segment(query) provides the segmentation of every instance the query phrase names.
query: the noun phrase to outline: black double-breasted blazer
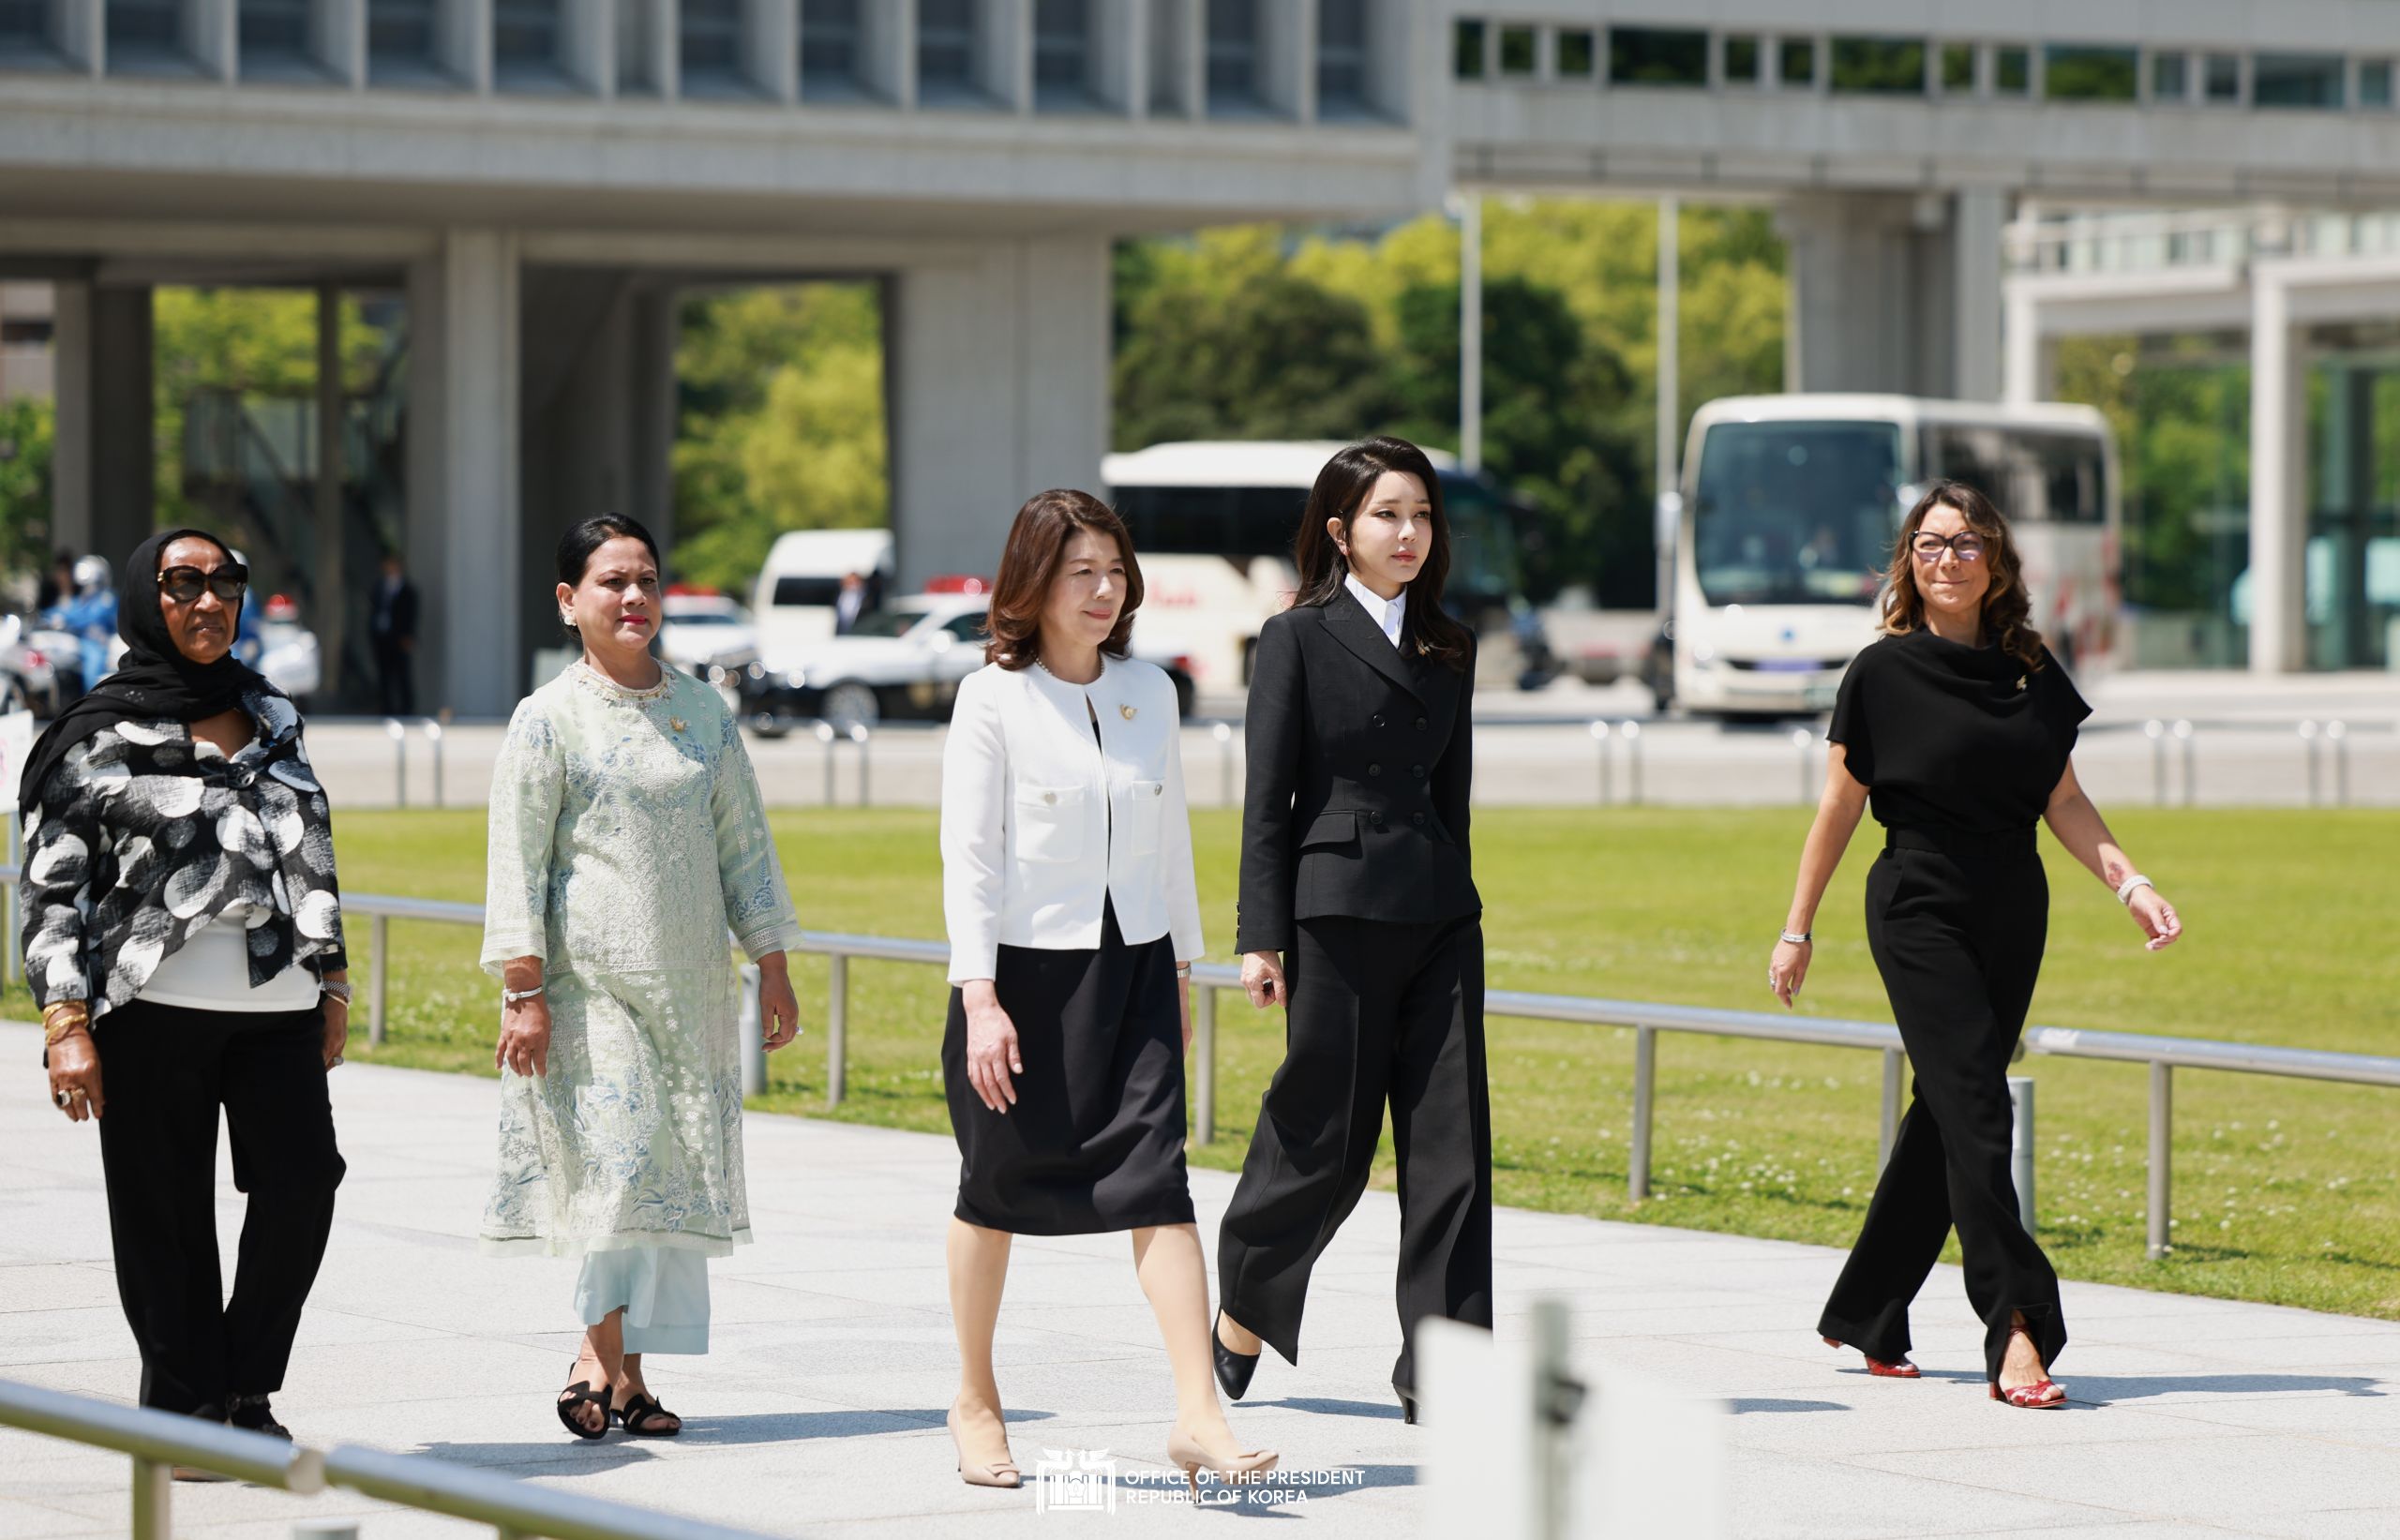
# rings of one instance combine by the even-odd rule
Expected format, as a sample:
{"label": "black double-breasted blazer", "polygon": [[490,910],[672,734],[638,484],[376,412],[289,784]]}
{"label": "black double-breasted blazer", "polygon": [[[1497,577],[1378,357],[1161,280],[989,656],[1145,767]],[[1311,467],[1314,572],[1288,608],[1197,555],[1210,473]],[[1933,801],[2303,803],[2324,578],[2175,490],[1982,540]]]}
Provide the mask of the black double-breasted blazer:
{"label": "black double-breasted blazer", "polygon": [[1248,773],[1239,879],[1237,948],[1239,952],[1288,950],[1298,920],[1338,915],[1402,922],[1436,922],[1480,911],[1480,901],[1470,874],[1471,654],[1465,669],[1400,652],[1358,601],[1344,591],[1322,606],[1297,606],[1267,621],[1256,647],[1246,724]]}

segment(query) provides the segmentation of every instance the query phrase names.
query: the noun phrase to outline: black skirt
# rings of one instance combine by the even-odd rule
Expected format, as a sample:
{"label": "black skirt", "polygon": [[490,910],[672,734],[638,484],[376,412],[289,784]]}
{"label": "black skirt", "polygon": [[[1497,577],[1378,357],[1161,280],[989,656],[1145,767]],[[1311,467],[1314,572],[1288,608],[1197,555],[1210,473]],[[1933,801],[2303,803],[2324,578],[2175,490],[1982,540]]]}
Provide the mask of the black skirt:
{"label": "black skirt", "polygon": [[1012,1077],[1017,1099],[1004,1114],[986,1108],[966,1076],[967,1022],[962,992],[952,991],[942,1057],[948,1100],[962,1163],[955,1217],[980,1227],[1028,1234],[1093,1233],[1195,1221],[1185,1165],[1186,1098],[1178,997],[1171,937],[1128,946],[1108,905],[1098,949],[998,949],[995,982],[998,998],[1016,1028],[1024,1071]]}

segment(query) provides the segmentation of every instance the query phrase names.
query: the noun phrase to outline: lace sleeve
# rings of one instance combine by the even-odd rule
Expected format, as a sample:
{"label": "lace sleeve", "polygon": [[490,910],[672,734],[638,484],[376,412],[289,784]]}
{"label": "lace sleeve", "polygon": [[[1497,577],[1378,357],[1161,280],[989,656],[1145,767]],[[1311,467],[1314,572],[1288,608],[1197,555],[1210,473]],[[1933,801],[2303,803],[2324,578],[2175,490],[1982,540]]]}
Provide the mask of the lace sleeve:
{"label": "lace sleeve", "polygon": [[526,956],[547,959],[548,900],[553,843],[562,797],[563,763],[554,728],[537,701],[528,698],[518,706],[493,770],[488,812],[487,916],[481,964],[487,971],[501,977],[505,962]]}
{"label": "lace sleeve", "polygon": [[717,865],[728,922],[750,960],[790,949],[798,940],[799,925],[765,813],[762,795],[732,713],[723,715],[712,795]]}

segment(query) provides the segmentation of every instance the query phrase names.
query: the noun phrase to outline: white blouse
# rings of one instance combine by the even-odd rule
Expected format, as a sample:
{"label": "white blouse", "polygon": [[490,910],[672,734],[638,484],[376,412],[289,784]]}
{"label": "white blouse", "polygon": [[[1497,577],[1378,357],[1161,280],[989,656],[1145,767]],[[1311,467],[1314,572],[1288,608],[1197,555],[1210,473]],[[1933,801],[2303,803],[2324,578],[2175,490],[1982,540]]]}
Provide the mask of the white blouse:
{"label": "white blouse", "polygon": [[1135,946],[1170,934],[1178,960],[1199,958],[1203,947],[1181,763],[1179,717],[1174,685],[1162,670],[1137,660],[1104,659],[1101,678],[1088,686],[1064,682],[1037,665],[1012,671],[990,664],[962,681],[944,750],[940,828],[945,914],[952,949],[950,982],[995,978],[999,946],[1088,950],[1100,946],[1104,907],[1112,903],[1122,938]]}

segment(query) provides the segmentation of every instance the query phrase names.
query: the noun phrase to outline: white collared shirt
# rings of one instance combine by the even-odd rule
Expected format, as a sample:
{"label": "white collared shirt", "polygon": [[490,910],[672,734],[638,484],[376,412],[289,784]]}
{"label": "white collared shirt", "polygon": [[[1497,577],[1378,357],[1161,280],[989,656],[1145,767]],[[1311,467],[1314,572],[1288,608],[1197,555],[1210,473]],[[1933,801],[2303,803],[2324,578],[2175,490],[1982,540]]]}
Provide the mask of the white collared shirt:
{"label": "white collared shirt", "polygon": [[1353,574],[1347,574],[1343,585],[1358,601],[1395,648],[1401,644],[1402,627],[1406,608],[1407,595],[1405,588],[1395,597],[1388,601],[1377,595]]}

